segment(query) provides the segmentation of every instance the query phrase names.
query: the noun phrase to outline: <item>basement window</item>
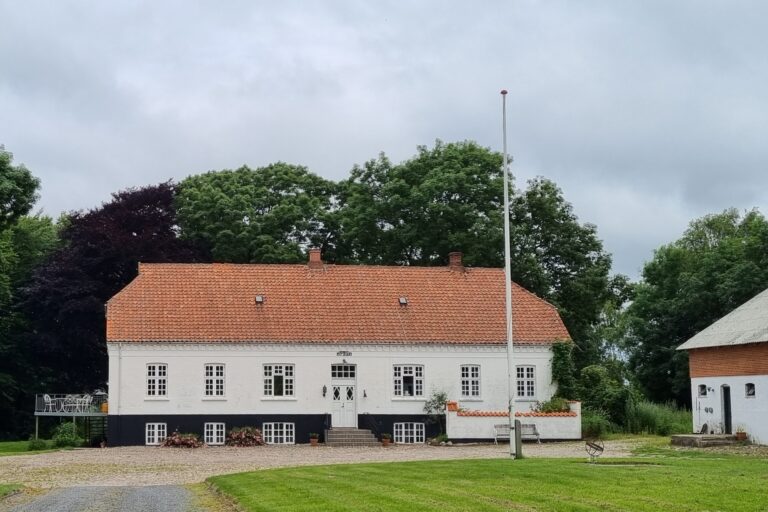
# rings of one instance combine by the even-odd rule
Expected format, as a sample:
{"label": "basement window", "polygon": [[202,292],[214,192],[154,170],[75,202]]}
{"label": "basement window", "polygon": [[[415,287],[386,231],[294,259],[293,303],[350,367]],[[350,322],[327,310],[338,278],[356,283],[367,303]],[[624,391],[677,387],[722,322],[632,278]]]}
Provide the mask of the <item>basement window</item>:
{"label": "basement window", "polygon": [[295,423],[272,422],[262,423],[262,431],[264,438],[264,442],[267,444],[295,444]]}
{"label": "basement window", "polygon": [[704,384],[700,384],[698,387],[698,396],[701,397],[706,397],[707,395],[707,386]]}
{"label": "basement window", "polygon": [[745,394],[747,398],[755,398],[756,394],[756,390],[755,385],[754,383],[747,383],[745,386]]}
{"label": "basement window", "polygon": [[417,444],[425,442],[425,423],[407,422],[401,423],[394,423],[394,437],[395,443],[408,444]]}

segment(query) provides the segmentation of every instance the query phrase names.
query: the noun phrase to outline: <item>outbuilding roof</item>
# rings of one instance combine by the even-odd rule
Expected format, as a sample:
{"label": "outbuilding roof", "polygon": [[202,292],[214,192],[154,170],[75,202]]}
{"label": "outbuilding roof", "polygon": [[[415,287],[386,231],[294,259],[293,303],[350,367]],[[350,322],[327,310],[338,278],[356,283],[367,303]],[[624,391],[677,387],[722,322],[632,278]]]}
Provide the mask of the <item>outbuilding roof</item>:
{"label": "outbuilding roof", "polygon": [[[504,300],[504,271],[492,268],[365,266],[352,265],[214,264],[141,264],[138,276],[107,303],[107,340],[126,342],[178,341],[183,342],[291,342],[314,343],[415,343],[496,344],[505,343]],[[570,337],[555,307],[519,286],[513,285],[513,333],[516,344],[547,344]]]}
{"label": "outbuilding roof", "polygon": [[768,288],[700,332],[678,347],[678,350],[686,350],[702,348],[728,346],[767,342],[768,338]]}

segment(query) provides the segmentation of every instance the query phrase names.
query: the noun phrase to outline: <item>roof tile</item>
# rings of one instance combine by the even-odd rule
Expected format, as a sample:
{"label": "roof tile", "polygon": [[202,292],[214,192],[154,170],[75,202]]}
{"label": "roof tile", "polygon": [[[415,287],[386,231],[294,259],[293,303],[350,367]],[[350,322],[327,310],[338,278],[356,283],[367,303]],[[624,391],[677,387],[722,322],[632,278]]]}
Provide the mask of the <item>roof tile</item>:
{"label": "roof tile", "polygon": [[[506,339],[504,316],[504,274],[502,269],[470,268],[458,271],[445,267],[412,267],[345,265],[324,265],[322,269],[310,269],[307,265],[215,264],[140,264],[139,275],[108,302],[107,323],[107,340],[130,342],[153,341],[234,342],[377,343],[504,343]],[[555,307],[515,284],[513,288],[513,336],[516,344],[545,344],[570,338]],[[262,304],[255,303],[256,294],[265,297]],[[407,297],[408,305],[399,305],[399,297]]]}

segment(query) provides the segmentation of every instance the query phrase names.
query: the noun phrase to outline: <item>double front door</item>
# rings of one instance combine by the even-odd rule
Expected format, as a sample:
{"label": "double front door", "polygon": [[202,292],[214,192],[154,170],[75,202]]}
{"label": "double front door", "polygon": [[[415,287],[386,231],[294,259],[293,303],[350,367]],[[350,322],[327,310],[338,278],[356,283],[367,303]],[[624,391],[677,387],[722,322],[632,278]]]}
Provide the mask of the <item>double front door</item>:
{"label": "double front door", "polygon": [[356,369],[354,365],[332,365],[331,395],[332,407],[332,427],[337,428],[351,427],[353,428],[357,427],[356,386]]}

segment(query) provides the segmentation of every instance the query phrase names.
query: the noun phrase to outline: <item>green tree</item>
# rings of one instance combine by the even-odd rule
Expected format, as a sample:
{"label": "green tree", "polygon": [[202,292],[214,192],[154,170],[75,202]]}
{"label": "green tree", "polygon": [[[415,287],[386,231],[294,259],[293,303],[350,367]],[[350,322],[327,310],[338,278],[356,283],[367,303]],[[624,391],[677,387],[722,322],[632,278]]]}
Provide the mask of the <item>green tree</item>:
{"label": "green tree", "polygon": [[37,198],[36,192],[39,186],[39,180],[35,177],[23,165],[13,166],[13,155],[5,150],[4,146],[0,145],[0,232],[4,231],[20,217],[29,211]]}
{"label": "green tree", "polygon": [[281,163],[253,169],[244,166],[236,170],[215,171],[189,177],[180,183],[176,203],[179,221],[184,237],[195,241],[210,250],[215,261],[242,263],[271,263],[304,261],[304,250],[310,245],[324,247],[328,245],[329,231],[327,224],[334,184],[311,173],[303,167]]}
{"label": "green tree", "polygon": [[56,246],[58,241],[56,227],[50,218],[37,215],[32,217],[21,217],[11,227],[0,233],[0,438],[6,438],[16,431],[18,426],[18,415],[13,412],[13,401],[18,395],[24,383],[24,376],[28,373],[27,362],[22,351],[18,350],[13,334],[22,329],[25,324],[24,319],[15,309],[20,288],[25,284],[33,269],[45,259]]}
{"label": "green tree", "polygon": [[733,208],[718,214],[706,216],[692,222],[682,238],[670,244],[660,247],[643,269],[643,282],[637,285],[635,298],[628,310],[630,366],[647,396],[655,402],[674,400],[680,404],[688,404],[690,400],[687,354],[676,350],[679,345],[768,286],[768,222],[756,209],[741,214]]}
{"label": "green tree", "polygon": [[337,258],[342,261],[395,265],[440,265],[446,263],[448,252],[462,250],[466,264],[478,266],[499,266],[502,262],[502,220],[501,211],[502,191],[501,155],[472,142],[444,143],[438,140],[433,148],[420,146],[415,157],[394,166],[385,155],[352,169],[351,176],[340,184],[338,222],[340,231]]}
{"label": "green tree", "polygon": [[577,369],[600,361],[600,348],[591,342],[590,333],[591,326],[598,321],[605,303],[615,298],[612,288],[615,282],[609,279],[611,256],[604,251],[595,226],[591,224],[581,224],[573,211],[572,205],[565,200],[559,187],[549,180],[538,178],[528,182],[527,188],[516,194],[512,201],[511,212],[512,273],[515,280],[533,292],[556,305],[576,345],[573,356]]}

